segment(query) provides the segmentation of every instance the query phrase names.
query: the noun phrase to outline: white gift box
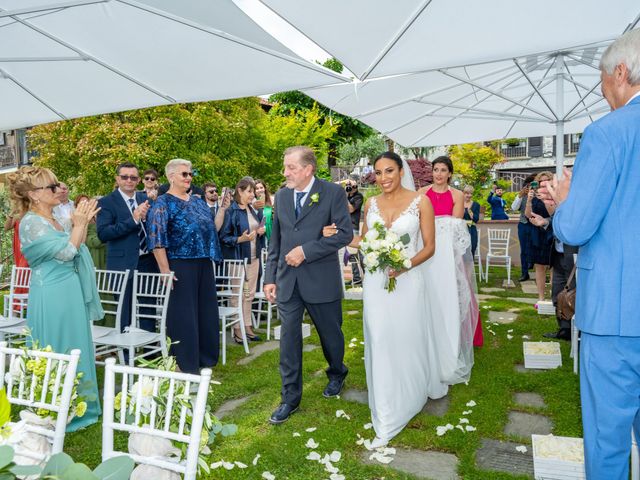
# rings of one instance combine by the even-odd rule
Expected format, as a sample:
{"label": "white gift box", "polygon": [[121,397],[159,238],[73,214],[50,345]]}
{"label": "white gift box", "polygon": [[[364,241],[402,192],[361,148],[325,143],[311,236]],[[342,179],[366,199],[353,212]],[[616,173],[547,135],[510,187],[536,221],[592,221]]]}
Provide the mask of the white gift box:
{"label": "white gift box", "polygon": [[[306,338],[310,336],[311,334],[311,329],[310,324],[306,323],[302,323],[302,338]],[[276,327],[274,327],[273,334],[275,340],[280,340],[281,325]]]}
{"label": "white gift box", "polygon": [[562,360],[560,348],[560,344],[557,342],[523,342],[524,364],[525,368],[538,369],[554,369],[562,365]]}
{"label": "white gift box", "polygon": [[550,435],[533,435],[532,437],[532,445],[534,464],[534,476],[536,480],[572,480],[585,479],[584,456],[583,438],[562,437]]}
{"label": "white gift box", "polygon": [[554,315],[555,317],[556,311],[556,310],[553,304],[553,302],[549,301],[538,301],[537,306],[537,311],[538,315]]}

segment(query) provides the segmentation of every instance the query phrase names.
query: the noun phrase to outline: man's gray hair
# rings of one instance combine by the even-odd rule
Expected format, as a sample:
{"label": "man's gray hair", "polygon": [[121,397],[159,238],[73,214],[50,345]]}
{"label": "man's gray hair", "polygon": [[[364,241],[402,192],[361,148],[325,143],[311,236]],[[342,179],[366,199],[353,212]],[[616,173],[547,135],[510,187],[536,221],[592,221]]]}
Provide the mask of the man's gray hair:
{"label": "man's gray hair", "polygon": [[313,172],[315,172],[317,168],[317,162],[316,157],[314,151],[310,147],[306,146],[293,146],[287,148],[284,152],[284,157],[289,155],[299,153],[299,160],[302,166],[311,165],[313,168]]}
{"label": "man's gray hair", "polygon": [[165,169],[165,174],[167,178],[176,171],[179,166],[186,166],[190,168],[192,167],[192,163],[188,160],[177,158],[171,160],[166,164]]}
{"label": "man's gray hair", "polygon": [[625,64],[629,72],[628,77],[629,83],[633,86],[640,84],[640,29],[634,29],[621,36],[608,47],[601,58],[599,69],[612,76],[617,65],[621,64]]}

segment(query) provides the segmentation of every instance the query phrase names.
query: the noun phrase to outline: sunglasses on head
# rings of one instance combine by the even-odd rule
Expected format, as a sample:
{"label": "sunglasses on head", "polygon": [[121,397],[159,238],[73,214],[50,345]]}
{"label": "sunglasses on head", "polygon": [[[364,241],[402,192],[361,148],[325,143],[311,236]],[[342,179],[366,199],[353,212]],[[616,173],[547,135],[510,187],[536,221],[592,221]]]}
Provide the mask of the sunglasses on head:
{"label": "sunglasses on head", "polygon": [[145,176],[144,179],[146,181],[154,181],[157,179],[154,177],[149,177]]}
{"label": "sunglasses on head", "polygon": [[192,172],[188,172],[184,171],[186,172],[181,172],[180,175],[184,178],[191,177],[191,178],[193,177],[193,173]]}
{"label": "sunglasses on head", "polygon": [[134,175],[119,175],[120,179],[124,181],[128,181],[129,180],[134,181],[138,181],[139,179],[139,177]]}
{"label": "sunglasses on head", "polygon": [[36,191],[34,190],[39,190],[50,189],[53,194],[54,192],[54,195],[59,187],[60,189],[60,183],[56,183],[42,187],[37,187],[32,190]]}

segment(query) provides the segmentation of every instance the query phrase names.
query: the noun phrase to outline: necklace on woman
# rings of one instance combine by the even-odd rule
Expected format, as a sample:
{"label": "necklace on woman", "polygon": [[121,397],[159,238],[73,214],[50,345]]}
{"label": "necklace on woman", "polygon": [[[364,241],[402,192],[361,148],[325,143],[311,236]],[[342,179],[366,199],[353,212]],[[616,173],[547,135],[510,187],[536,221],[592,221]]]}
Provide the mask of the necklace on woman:
{"label": "necklace on woman", "polygon": [[35,210],[31,210],[31,212],[48,220],[54,222],[56,222],[56,220],[53,216],[52,214],[48,216],[43,213],[39,212]]}

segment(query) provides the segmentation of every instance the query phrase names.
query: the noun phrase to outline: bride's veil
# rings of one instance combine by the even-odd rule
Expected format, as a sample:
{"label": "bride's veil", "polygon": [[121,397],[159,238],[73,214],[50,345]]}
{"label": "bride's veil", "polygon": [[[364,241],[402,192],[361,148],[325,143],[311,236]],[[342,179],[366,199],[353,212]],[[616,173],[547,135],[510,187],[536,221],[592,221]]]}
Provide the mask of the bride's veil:
{"label": "bride's veil", "polygon": [[408,163],[405,159],[402,159],[403,167],[403,176],[401,180],[401,185],[405,188],[411,190],[416,191],[415,185],[410,167]]}

